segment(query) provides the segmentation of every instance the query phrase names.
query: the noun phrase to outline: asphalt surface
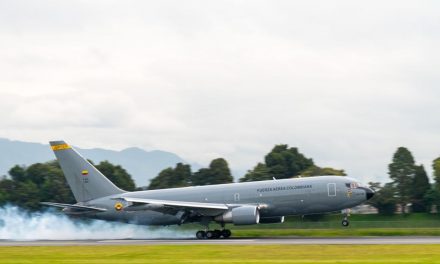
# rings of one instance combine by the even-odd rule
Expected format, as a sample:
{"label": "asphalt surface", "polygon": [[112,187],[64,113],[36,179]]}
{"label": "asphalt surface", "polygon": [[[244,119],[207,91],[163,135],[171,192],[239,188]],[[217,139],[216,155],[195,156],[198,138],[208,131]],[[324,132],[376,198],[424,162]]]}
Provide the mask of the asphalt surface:
{"label": "asphalt surface", "polygon": [[334,238],[312,238],[285,237],[281,238],[244,238],[226,239],[208,240],[186,239],[149,239],[145,240],[133,239],[111,240],[51,240],[22,241],[6,240],[0,240],[0,246],[80,246],[91,245],[95,246],[116,245],[211,245],[298,245],[376,245],[383,245],[388,244],[392,245],[405,244],[440,244],[440,237],[368,237]]}

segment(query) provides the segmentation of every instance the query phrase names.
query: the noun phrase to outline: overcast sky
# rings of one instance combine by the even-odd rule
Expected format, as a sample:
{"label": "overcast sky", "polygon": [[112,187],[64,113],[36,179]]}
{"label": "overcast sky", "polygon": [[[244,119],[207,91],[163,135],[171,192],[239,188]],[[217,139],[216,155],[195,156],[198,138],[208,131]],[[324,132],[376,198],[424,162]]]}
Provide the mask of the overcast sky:
{"label": "overcast sky", "polygon": [[100,147],[114,149],[136,146],[147,150],[158,149],[174,152],[189,161],[206,165],[212,158],[225,157],[235,172],[242,172],[253,167],[276,144],[282,143],[297,147],[319,165],[345,169],[352,176],[366,182],[372,180],[387,181],[387,165],[397,147],[406,146],[431,175],[431,161],[440,155],[440,1],[217,1],[40,1],[0,0],[0,137],[43,143],[55,139],[64,139],[74,145],[86,148]]}

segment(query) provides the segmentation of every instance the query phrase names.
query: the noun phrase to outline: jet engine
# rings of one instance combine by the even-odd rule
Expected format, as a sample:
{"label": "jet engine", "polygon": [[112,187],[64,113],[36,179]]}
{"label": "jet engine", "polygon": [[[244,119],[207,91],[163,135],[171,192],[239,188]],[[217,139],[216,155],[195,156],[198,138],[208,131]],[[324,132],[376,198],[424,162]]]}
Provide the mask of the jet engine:
{"label": "jet engine", "polygon": [[257,206],[240,206],[242,207],[237,207],[230,210],[219,216],[215,217],[215,220],[219,222],[229,223],[233,223],[235,225],[247,225],[258,224],[260,220],[260,216],[259,211]]}

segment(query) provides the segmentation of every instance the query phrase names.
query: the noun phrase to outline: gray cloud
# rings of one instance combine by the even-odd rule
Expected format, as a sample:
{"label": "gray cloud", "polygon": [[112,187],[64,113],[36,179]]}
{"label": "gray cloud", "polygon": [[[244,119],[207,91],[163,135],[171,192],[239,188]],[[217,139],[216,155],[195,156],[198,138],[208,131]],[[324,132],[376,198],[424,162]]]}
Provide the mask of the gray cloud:
{"label": "gray cloud", "polygon": [[217,156],[224,156],[237,171],[244,171],[252,167],[277,142],[299,147],[308,156],[312,156],[318,164],[343,168],[362,180],[386,180],[386,166],[396,148],[401,145],[409,147],[418,161],[429,167],[431,160],[440,155],[439,123],[440,83],[437,71],[440,59],[439,4],[435,1],[372,1],[362,4],[351,1],[187,1],[73,1],[4,1],[0,2],[0,136],[16,139],[45,142],[55,138],[63,138],[81,147],[98,147],[119,148],[135,145],[149,149],[156,148],[172,151],[190,160],[205,164]]}

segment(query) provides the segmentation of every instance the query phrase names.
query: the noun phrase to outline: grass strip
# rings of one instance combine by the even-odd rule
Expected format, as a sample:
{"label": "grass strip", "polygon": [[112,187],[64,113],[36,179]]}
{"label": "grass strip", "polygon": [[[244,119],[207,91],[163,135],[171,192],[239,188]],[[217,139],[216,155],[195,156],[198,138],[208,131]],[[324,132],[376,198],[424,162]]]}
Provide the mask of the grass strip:
{"label": "grass strip", "polygon": [[347,237],[370,236],[440,236],[440,228],[343,228],[337,229],[241,229],[233,230],[233,237],[269,237],[288,236],[311,237]]}
{"label": "grass strip", "polygon": [[0,263],[88,263],[92,264],[105,263],[109,264],[114,263],[319,263],[440,263],[440,245],[313,245],[255,245],[251,246],[241,245],[181,245],[127,246],[84,246],[20,247],[0,247]]}

